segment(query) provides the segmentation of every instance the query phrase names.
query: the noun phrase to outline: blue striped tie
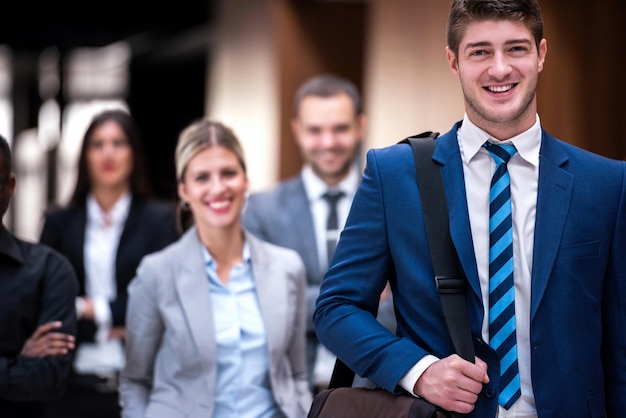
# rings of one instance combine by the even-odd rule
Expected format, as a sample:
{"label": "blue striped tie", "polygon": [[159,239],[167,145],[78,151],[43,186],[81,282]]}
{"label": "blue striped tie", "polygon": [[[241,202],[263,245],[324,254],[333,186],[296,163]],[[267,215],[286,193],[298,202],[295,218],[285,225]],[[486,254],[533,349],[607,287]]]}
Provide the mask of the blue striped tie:
{"label": "blue striped tie", "polygon": [[500,361],[501,376],[500,383],[499,404],[508,409],[521,396],[519,373],[517,359],[517,351],[514,297],[512,219],[510,187],[510,180],[506,162],[517,152],[513,145],[484,143],[496,164],[496,168],[491,182],[490,195],[490,217],[489,224],[490,238],[489,261],[489,326],[490,344],[498,354]]}

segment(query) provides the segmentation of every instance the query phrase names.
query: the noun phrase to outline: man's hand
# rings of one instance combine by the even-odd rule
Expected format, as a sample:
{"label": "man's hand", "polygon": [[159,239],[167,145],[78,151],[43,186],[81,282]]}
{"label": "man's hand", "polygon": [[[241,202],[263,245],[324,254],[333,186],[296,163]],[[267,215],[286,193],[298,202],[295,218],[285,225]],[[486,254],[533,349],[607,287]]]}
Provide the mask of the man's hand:
{"label": "man's hand", "polygon": [[488,383],[487,364],[479,358],[475,357],[475,363],[469,362],[454,354],[446,358],[437,361],[427,368],[415,384],[414,390],[415,394],[447,410],[466,414],[472,411],[484,384]]}
{"label": "man's hand", "polygon": [[51,332],[62,327],[61,321],[52,321],[39,326],[32,335],[25,343],[19,355],[31,357],[42,357],[60,355],[64,355],[75,348],[75,336],[58,332]]}

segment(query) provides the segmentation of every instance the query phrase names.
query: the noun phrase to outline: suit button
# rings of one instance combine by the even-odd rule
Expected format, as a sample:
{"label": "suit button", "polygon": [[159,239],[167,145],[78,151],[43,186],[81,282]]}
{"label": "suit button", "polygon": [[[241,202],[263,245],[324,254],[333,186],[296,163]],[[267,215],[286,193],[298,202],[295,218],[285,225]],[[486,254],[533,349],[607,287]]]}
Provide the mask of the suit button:
{"label": "suit button", "polygon": [[484,391],[485,395],[489,398],[494,398],[497,394],[497,393],[494,387],[492,386],[487,386]]}

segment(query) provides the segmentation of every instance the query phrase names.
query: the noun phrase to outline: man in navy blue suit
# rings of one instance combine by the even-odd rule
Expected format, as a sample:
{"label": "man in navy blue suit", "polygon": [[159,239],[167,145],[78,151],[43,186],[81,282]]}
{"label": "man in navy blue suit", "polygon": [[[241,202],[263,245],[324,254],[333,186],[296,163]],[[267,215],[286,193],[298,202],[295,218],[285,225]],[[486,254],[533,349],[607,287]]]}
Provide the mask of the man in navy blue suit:
{"label": "man in navy blue suit", "polygon": [[[433,160],[441,166],[450,219],[450,233],[468,283],[466,300],[476,356],[474,364],[455,355],[436,288],[410,146],[400,144],[368,151],[365,171],[332,263],[322,283],[313,320],[321,342],[358,373],[390,391],[418,395],[446,409],[479,417],[626,417],[626,164],[587,152],[551,136],[542,127],[537,113],[536,90],[547,52],[541,12],[536,0],[453,0],[448,22],[446,53],[450,69],[460,82],[465,104],[465,117],[437,140]],[[508,163],[512,204],[512,236],[515,324],[512,358],[501,356],[490,345],[489,320],[489,225],[490,183],[496,164],[485,143],[516,147]],[[377,298],[389,278],[397,315],[397,336],[391,333],[374,320]],[[517,388],[510,403],[502,403],[505,376],[500,376],[500,364],[517,361]]]}

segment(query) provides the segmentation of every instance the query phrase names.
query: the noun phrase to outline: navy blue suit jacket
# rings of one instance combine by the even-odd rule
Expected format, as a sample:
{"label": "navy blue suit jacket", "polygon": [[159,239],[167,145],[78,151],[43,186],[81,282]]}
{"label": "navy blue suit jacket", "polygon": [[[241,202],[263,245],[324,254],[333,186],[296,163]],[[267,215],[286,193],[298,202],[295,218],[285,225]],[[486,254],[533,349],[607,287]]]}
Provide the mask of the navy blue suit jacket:
{"label": "navy blue suit jacket", "polygon": [[[531,375],[539,418],[626,416],[626,201],[626,164],[595,155],[556,139],[544,131],[541,141],[530,311]],[[323,281],[314,318],[316,330],[321,341],[359,374],[394,392],[402,391],[397,382],[427,353],[443,358],[454,352],[435,285],[423,218],[411,147],[405,143],[368,151],[366,169],[330,268]],[[484,386],[471,417],[495,417],[500,369],[496,354],[481,338],[481,326],[484,313],[470,227],[461,159],[456,134],[457,126],[437,139],[433,159],[441,165],[449,213],[451,235],[469,284],[466,296],[476,355],[488,363],[490,383]],[[391,284],[397,315],[397,337],[375,322],[373,313],[387,278]]]}

